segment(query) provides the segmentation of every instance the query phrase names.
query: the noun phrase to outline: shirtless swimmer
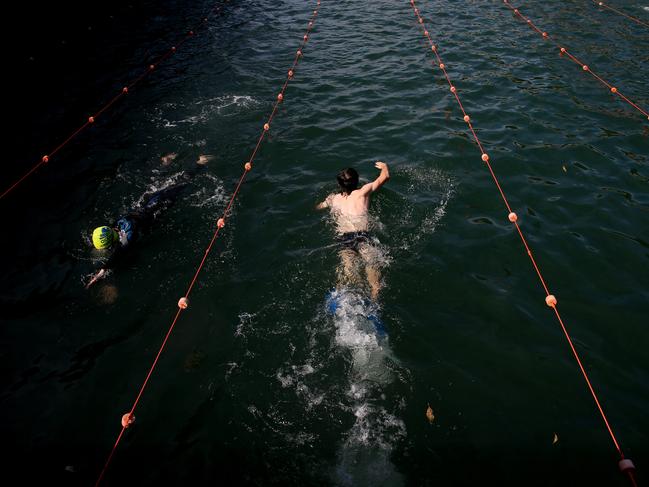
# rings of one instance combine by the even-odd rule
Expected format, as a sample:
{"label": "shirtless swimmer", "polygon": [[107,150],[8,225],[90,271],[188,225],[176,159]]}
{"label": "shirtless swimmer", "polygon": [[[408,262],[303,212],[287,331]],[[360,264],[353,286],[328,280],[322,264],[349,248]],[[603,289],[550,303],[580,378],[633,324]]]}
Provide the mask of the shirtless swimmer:
{"label": "shirtless swimmer", "polygon": [[345,279],[353,280],[353,268],[355,259],[359,254],[365,265],[365,269],[373,300],[377,299],[380,289],[380,273],[372,259],[373,255],[374,241],[369,232],[369,220],[368,215],[370,196],[390,179],[388,164],[377,160],[375,167],[381,171],[378,177],[372,182],[366,184],[359,188],[359,176],[356,170],[349,168],[345,169],[338,174],[337,180],[342,192],[335,194],[330,194],[324,201],[317,205],[317,209],[324,209],[329,208],[336,219],[337,235],[336,239],[341,245],[340,255],[342,260]]}

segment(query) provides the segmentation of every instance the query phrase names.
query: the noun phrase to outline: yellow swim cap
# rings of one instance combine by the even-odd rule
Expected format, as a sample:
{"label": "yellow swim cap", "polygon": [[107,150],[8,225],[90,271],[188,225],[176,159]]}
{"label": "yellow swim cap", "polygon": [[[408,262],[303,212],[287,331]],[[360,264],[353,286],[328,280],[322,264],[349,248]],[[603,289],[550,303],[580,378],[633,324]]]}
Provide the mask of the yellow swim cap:
{"label": "yellow swim cap", "polygon": [[111,247],[115,239],[115,234],[114,230],[107,226],[102,226],[94,229],[92,237],[93,243],[96,249],[106,249]]}

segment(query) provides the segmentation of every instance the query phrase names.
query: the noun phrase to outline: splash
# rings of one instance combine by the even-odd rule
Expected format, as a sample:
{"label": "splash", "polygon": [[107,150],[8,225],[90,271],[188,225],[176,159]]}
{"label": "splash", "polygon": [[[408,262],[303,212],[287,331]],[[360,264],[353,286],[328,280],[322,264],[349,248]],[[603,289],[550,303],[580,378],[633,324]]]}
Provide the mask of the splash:
{"label": "splash", "polygon": [[334,471],[334,481],[339,485],[349,486],[378,485],[403,485],[403,480],[390,461],[390,456],[396,442],[405,438],[405,425],[399,418],[386,409],[382,389],[395,380],[389,364],[397,363],[389,347],[388,337],[383,328],[377,326],[376,319],[380,310],[378,305],[366,299],[361,292],[351,289],[336,290],[332,295],[336,302],[334,320],[336,345],[350,351],[351,365],[347,395],[355,420],[340,448],[338,455],[338,464]]}
{"label": "splash", "polygon": [[247,110],[260,106],[262,103],[253,97],[246,95],[224,95],[222,96],[197,101],[187,106],[176,103],[165,103],[160,106],[154,108],[150,120],[162,128],[175,128],[182,125],[197,125],[206,124],[216,117],[231,117],[236,116]]}
{"label": "splash", "polygon": [[131,208],[141,207],[147,201],[151,194],[168,188],[178,183],[184,175],[184,171],[181,171],[167,177],[153,176],[151,181],[147,187],[146,191],[138,197],[138,199],[132,203]]}
{"label": "splash", "polygon": [[233,115],[240,111],[239,108],[252,108],[257,106],[261,103],[251,96],[243,95],[226,95],[214,98],[213,98],[200,102],[195,103],[198,105],[206,105],[210,106],[212,110],[216,111],[220,115]]}
{"label": "splash", "polygon": [[406,166],[398,169],[397,174],[406,176],[408,180],[406,190],[403,195],[404,202],[396,209],[395,221],[408,228],[400,238],[399,250],[409,250],[423,239],[433,234],[446,214],[447,206],[455,191],[455,185],[452,177],[439,169],[416,166]]}
{"label": "splash", "polygon": [[347,437],[339,453],[339,462],[335,470],[334,480],[338,485],[347,486],[404,486],[404,479],[395,469],[390,459],[394,443],[405,438],[406,430],[404,422],[381,407],[374,405],[369,402],[363,402],[355,406],[354,413],[356,420]]}
{"label": "splash", "polygon": [[204,184],[199,185],[198,189],[190,195],[190,205],[194,207],[214,209],[222,207],[228,200],[228,196],[221,180],[208,172],[200,176],[204,180]]}

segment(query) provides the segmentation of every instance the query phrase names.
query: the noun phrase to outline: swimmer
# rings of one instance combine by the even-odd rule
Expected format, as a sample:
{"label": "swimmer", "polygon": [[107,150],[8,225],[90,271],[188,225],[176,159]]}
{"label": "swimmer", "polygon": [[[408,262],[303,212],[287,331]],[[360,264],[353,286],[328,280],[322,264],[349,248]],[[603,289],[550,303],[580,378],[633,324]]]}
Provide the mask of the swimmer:
{"label": "swimmer", "polygon": [[359,176],[356,170],[349,168],[345,169],[338,174],[337,180],[342,192],[329,195],[324,201],[317,205],[317,209],[330,209],[336,220],[337,233],[336,240],[340,245],[340,253],[343,271],[343,279],[347,281],[354,281],[353,267],[360,257],[364,265],[368,283],[370,287],[372,300],[377,300],[381,285],[381,278],[375,257],[376,255],[375,240],[369,232],[369,220],[368,215],[370,196],[388,181],[390,177],[388,165],[378,160],[374,166],[381,171],[378,177],[372,182],[366,184],[359,188]]}
{"label": "swimmer", "polygon": [[187,171],[183,174],[184,180],[166,188],[147,195],[145,203],[133,209],[125,215],[122,216],[110,226],[102,226],[95,228],[92,234],[92,241],[94,248],[102,254],[103,262],[102,267],[91,275],[85,287],[88,288],[108,275],[110,270],[121,260],[126,252],[148,227],[150,227],[159,212],[171,204],[185,187],[189,184],[189,179],[202,167],[197,165],[194,170]]}

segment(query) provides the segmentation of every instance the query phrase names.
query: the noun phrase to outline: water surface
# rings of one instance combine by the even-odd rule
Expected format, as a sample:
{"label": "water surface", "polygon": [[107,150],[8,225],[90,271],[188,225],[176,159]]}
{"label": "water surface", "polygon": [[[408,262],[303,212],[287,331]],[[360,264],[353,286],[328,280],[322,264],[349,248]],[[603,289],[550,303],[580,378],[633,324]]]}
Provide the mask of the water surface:
{"label": "water surface", "polygon": [[[615,451],[536,278],[442,76],[431,68],[431,58],[408,1],[324,1],[304,56],[265,144],[153,377],[106,479],[106,485],[476,485],[628,485],[617,469]],[[4,311],[0,337],[2,434],[11,449],[6,469],[34,481],[86,486],[95,480],[160,343],[277,94],[309,18],[314,1],[225,2],[224,11],[133,94],[0,205],[5,226],[0,294]],[[649,469],[648,279],[649,129],[645,120],[564,59],[498,2],[428,0],[418,4],[550,285],[626,455],[634,459],[642,481]],[[97,48],[97,57],[59,74],[68,80],[35,118],[24,120],[11,144],[16,163],[26,165],[69,132],[86,113],[174,41],[191,18],[199,18],[212,4],[168,2],[137,29],[116,29]],[[338,258],[331,219],[313,207],[335,188],[335,172],[351,164],[369,181],[377,158],[390,163],[392,178],[373,201],[374,233],[382,245],[384,288],[378,305],[388,336],[380,338],[367,320],[363,289],[352,289],[335,315],[326,313],[325,296],[336,285]],[[582,1],[552,1],[527,5],[524,12],[642,106],[649,107],[649,37],[643,28]],[[87,238],[92,229],[130,210],[146,192],[174,183],[202,153],[216,156],[172,208],[162,214],[122,268],[88,292],[81,279],[95,268]],[[644,2],[619,1],[616,6],[645,19]],[[178,152],[172,165],[161,165],[161,155]],[[424,414],[429,403],[436,417],[430,424]]]}

